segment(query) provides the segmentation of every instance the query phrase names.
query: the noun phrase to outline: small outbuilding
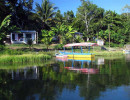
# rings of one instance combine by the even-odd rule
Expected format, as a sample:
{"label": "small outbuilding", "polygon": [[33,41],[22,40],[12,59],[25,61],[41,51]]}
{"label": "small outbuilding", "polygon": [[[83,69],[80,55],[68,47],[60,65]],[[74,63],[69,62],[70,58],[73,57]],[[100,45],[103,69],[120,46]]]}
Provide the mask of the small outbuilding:
{"label": "small outbuilding", "polygon": [[11,44],[18,44],[23,43],[27,44],[28,39],[32,39],[33,43],[34,44],[38,43],[38,32],[37,32],[33,30],[22,30],[18,32],[12,32],[10,35]]}
{"label": "small outbuilding", "polygon": [[100,46],[104,46],[104,41],[100,39],[97,39],[97,44]]}

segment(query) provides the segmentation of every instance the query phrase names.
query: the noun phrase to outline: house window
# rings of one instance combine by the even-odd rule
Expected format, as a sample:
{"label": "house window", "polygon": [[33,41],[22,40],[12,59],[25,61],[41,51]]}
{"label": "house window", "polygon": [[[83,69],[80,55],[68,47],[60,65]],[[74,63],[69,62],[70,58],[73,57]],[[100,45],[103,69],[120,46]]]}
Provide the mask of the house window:
{"label": "house window", "polygon": [[26,37],[27,39],[32,38],[32,34],[26,34]]}

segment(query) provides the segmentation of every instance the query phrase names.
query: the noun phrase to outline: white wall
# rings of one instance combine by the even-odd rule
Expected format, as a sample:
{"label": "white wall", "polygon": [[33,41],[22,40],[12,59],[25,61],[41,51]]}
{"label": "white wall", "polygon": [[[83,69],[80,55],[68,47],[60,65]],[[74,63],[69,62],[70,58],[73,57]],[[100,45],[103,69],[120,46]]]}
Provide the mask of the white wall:
{"label": "white wall", "polygon": [[104,41],[102,40],[97,40],[97,44],[100,46],[103,46],[104,45]]}

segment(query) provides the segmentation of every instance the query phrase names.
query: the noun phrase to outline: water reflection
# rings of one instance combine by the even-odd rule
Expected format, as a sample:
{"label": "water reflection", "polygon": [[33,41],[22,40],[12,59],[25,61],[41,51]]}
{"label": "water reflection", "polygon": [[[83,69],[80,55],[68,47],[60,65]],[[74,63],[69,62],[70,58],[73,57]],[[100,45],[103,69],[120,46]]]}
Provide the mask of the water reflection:
{"label": "water reflection", "polygon": [[[49,63],[45,65],[38,64],[39,66],[16,68],[14,70],[12,65],[12,69],[4,69],[4,65],[0,71],[0,100],[70,100],[74,99],[83,100],[104,100],[109,99],[113,100],[123,98],[124,100],[128,100],[130,99],[129,95],[130,81],[130,61],[126,61],[126,58],[115,60],[117,59],[111,60],[101,58],[92,60],[80,59],[81,60],[73,59],[67,59],[63,60],[57,59],[59,60],[53,61],[56,63]],[[91,71],[95,73],[91,73],[90,69],[94,69]],[[85,69],[86,72],[81,72]],[[113,95],[114,92],[117,95]]]}
{"label": "water reflection", "polygon": [[22,69],[18,69],[14,71],[14,70],[9,71],[9,73],[11,73],[12,80],[25,80],[34,79],[38,79],[39,77],[39,71],[37,66],[32,66],[34,67],[26,67]]}
{"label": "water reflection", "polygon": [[105,63],[104,58],[98,58],[97,61],[97,65],[104,65]]}
{"label": "water reflection", "polygon": [[[59,59],[61,58],[59,58],[56,60],[64,62],[64,67],[65,69],[80,73],[89,74],[96,74],[100,71],[96,68],[90,68],[91,64],[91,62],[92,62],[96,59],[90,59],[92,60],[88,59],[82,58],[84,59],[80,58],[80,59],[75,58],[77,59],[69,59],[65,58],[65,60],[63,60],[64,58]],[[72,63],[71,66],[69,62],[69,64],[67,63],[66,65],[66,61],[71,62]]]}

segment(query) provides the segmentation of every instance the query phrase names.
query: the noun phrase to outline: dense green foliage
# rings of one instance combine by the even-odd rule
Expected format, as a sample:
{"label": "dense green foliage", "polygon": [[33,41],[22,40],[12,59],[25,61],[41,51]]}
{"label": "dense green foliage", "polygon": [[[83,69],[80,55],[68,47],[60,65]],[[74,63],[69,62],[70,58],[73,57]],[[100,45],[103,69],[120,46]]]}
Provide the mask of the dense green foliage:
{"label": "dense green foliage", "polygon": [[27,39],[27,45],[28,43],[30,50],[33,45],[33,40],[31,39]]}
{"label": "dense green foliage", "polygon": [[53,36],[54,36],[52,31],[44,30],[40,31],[42,32],[43,39],[41,40],[46,46],[48,50],[49,45],[50,45],[53,38]]}
{"label": "dense green foliage", "polygon": [[[6,16],[11,14],[10,29],[8,26],[7,30],[13,30],[17,28],[24,30],[35,30],[39,32],[39,43],[44,38],[43,36],[43,32],[40,30],[45,30],[52,31],[54,32],[54,36],[58,38],[59,41],[56,41],[63,44],[73,42],[81,42],[81,41],[78,36],[76,41],[75,39],[74,41],[74,35],[73,37],[74,32],[79,32],[83,33],[83,37],[84,41],[87,41],[88,39],[93,41],[93,38],[98,38],[103,39],[106,44],[109,40],[109,32],[110,34],[110,39],[113,46],[117,46],[114,44],[119,44],[123,45],[129,43],[130,41],[130,14],[129,9],[130,11],[130,6],[126,5],[123,9],[124,12],[121,14],[117,14],[116,12],[110,11],[106,11],[102,8],[99,8],[99,7],[88,0],[81,0],[81,4],[78,8],[75,16],[73,11],[67,11],[63,13],[62,15],[60,10],[57,10],[57,7],[48,0],[43,0],[41,4],[36,3],[36,8],[33,8],[33,4],[34,4],[33,0],[1,0],[0,3],[0,16],[0,24],[4,20]],[[4,31],[4,33],[0,31],[0,38],[4,36],[2,35],[6,33]],[[6,26],[8,25],[6,22]]]}
{"label": "dense green foliage", "polygon": [[4,38],[6,37],[5,32],[6,34],[6,30],[10,23],[10,19],[11,15],[9,15],[5,17],[5,20],[4,18],[0,25],[0,45],[4,44],[3,43]]}

